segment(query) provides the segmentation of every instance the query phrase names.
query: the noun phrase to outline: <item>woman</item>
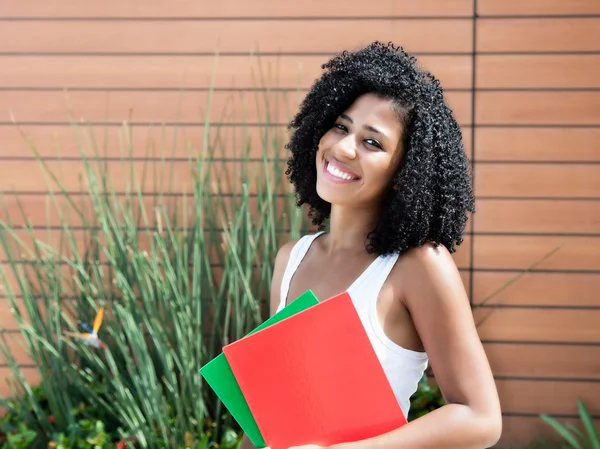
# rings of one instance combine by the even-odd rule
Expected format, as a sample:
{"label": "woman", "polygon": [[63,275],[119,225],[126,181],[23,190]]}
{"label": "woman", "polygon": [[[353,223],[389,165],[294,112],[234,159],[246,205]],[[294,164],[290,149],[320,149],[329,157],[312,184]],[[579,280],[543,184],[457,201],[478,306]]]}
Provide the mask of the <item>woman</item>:
{"label": "woman", "polygon": [[[431,449],[482,449],[495,445],[501,434],[501,410],[493,376],[474,324],[468,298],[451,255],[462,242],[468,213],[475,211],[470,175],[458,125],[444,99],[442,89],[435,78],[418,67],[415,59],[393,45],[377,42],[356,52],[343,52],[324,65],[325,73],[312,86],[290,126],[294,131],[286,148],[291,150],[287,174],[296,191],[298,206],[308,205],[313,222],[321,231],[283,245],[276,256],[271,295],[272,314],[310,288],[319,299],[349,291],[403,411],[408,414],[409,400],[429,363],[448,404],[391,432],[367,440],[337,444],[336,449],[390,448]],[[243,447],[253,447],[244,437]],[[328,219],[329,231],[321,230]],[[303,449],[320,447],[310,444]]]}

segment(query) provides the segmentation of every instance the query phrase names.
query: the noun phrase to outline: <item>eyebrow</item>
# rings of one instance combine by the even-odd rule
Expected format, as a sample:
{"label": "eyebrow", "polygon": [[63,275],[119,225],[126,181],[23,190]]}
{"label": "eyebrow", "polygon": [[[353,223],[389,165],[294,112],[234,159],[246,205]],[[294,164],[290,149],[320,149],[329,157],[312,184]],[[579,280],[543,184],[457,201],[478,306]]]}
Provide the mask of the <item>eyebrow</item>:
{"label": "eyebrow", "polygon": [[[380,135],[384,137],[386,137],[386,135],[382,132],[376,128],[370,125],[364,125],[364,128],[370,131]],[[341,114],[340,117],[350,122],[351,123],[353,123],[353,121],[349,116],[345,114]]]}

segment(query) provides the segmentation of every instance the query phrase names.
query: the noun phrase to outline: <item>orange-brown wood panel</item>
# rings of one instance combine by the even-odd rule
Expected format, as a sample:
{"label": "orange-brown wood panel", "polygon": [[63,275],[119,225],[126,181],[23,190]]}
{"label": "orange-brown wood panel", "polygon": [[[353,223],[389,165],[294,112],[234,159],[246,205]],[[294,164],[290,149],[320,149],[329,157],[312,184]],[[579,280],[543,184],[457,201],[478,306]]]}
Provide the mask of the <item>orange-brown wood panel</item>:
{"label": "orange-brown wood panel", "polygon": [[[489,305],[549,307],[600,307],[600,300],[597,294],[600,289],[600,276],[596,273],[548,272],[531,272],[524,274],[519,272],[481,271],[474,274],[474,286],[473,302],[477,305],[483,302]],[[480,236],[475,237],[475,248],[480,244]]]}
{"label": "orange-brown wood panel", "polygon": [[600,139],[600,128],[594,128],[503,128],[499,129],[493,128],[477,128],[475,135],[475,160],[498,161],[600,161],[600,151],[598,151],[598,143]]}
{"label": "orange-brown wood panel", "polygon": [[[5,333],[6,343],[6,348],[14,360],[20,365],[31,364],[32,362],[29,349],[22,334],[17,332],[12,333]],[[2,352],[0,354],[0,366],[8,364]],[[4,328],[4,324],[0,322],[0,328]],[[5,298],[0,300],[6,302]],[[1,341],[0,345],[4,345]]]}
{"label": "orange-brown wood panel", "polygon": [[555,164],[541,164],[485,163],[475,165],[475,191],[479,196],[492,197],[547,197],[568,198],[572,197],[587,198],[600,198],[600,167],[596,164],[565,165]]}
{"label": "orange-brown wood panel", "polygon": [[543,18],[489,19],[483,18],[477,21],[477,38],[476,47],[478,52],[505,52],[509,53],[526,52],[566,52],[575,51],[579,52],[600,50],[600,18],[585,17],[587,18]]}
{"label": "orange-brown wood panel", "polygon": [[192,0],[182,0],[167,3],[156,0],[146,1],[142,3],[113,0],[98,3],[91,1],[78,2],[69,7],[59,0],[42,1],[35,0],[26,2],[17,2],[3,8],[3,15],[10,17],[131,17],[139,18],[188,17],[218,18],[225,17],[280,17],[285,16],[298,17],[357,17],[406,16],[462,16],[472,14],[472,0],[436,0],[424,2],[415,2],[411,0],[383,0],[372,4],[357,0],[349,0],[342,2],[323,2],[319,0],[305,0],[301,5],[285,2],[275,2],[271,0],[256,0],[250,3],[237,0],[227,0],[216,2],[196,2]]}
{"label": "orange-brown wood panel", "polygon": [[121,122],[125,121],[151,123],[157,126],[166,122],[176,124],[191,122],[201,124],[208,119],[214,122],[235,123],[286,123],[296,110],[300,100],[300,94],[277,92],[269,93],[241,91],[195,92],[176,92],[162,91],[142,92],[138,91],[116,92],[32,92],[4,91],[0,94],[0,103],[13,114],[17,122],[68,122],[72,120],[90,122]]}
{"label": "orange-brown wood panel", "polygon": [[[62,92],[50,91],[38,92],[0,91],[0,104],[11,111],[17,122],[68,122],[72,120],[82,120],[86,122],[119,122],[126,121],[146,123],[154,123],[157,127],[162,123],[178,124],[185,123],[195,123],[199,125],[209,118],[211,122],[228,123],[270,123],[287,124],[297,111],[306,91],[281,92],[240,91],[186,92],[155,91],[149,92],[134,91],[118,92]],[[445,95],[460,124],[468,124],[471,120],[471,92],[453,91]]]}
{"label": "orange-brown wood panel", "polygon": [[[10,381],[12,385],[18,385],[18,379],[14,375],[10,367],[0,367],[0,379],[2,379],[2,382],[0,382],[0,397],[5,398],[12,396],[12,391],[10,385],[6,382]],[[41,380],[39,373],[36,368],[30,367],[21,368],[21,372],[27,382],[31,385],[38,385]]]}
{"label": "orange-brown wood panel", "polygon": [[600,86],[600,81],[596,75],[600,69],[600,55],[583,55],[577,54],[561,55],[488,55],[476,55],[476,87],[480,89],[499,88],[528,88],[532,89],[553,88],[595,88]]}
{"label": "orange-brown wood panel", "polygon": [[571,125],[600,125],[600,92],[529,92],[478,92],[476,96],[476,123],[480,125],[490,124],[495,125],[523,124],[544,125],[566,124]]}
{"label": "orange-brown wood panel", "polygon": [[[31,322],[24,303],[33,299],[45,297],[49,300],[81,297],[82,290],[81,285],[89,286],[90,282],[85,282],[85,278],[71,266],[66,264],[56,264],[51,267],[35,267],[28,263],[19,263],[16,274],[11,264],[3,259],[0,263],[0,268],[6,277],[8,282],[4,283],[4,275],[0,285],[0,328],[6,328],[12,330],[18,329],[17,320],[11,310],[10,299],[15,298],[19,312],[27,324]],[[94,285],[104,285],[109,288],[109,279],[108,265],[99,265],[99,269],[104,277],[99,284],[96,271],[87,271]],[[45,317],[47,312],[41,301],[38,311]],[[56,283],[61,286],[61,290],[56,293],[52,289],[57,287]],[[66,312],[72,309],[66,305],[62,308]],[[40,283],[37,277],[38,273],[44,281]],[[81,284],[75,283],[74,276],[81,281]],[[21,288],[21,282],[26,288]]]}
{"label": "orange-brown wood panel", "polygon": [[600,345],[596,346],[535,345],[511,344],[501,344],[487,343],[484,347],[494,375],[500,377],[531,377],[561,379],[579,379],[583,380],[600,379]]}
{"label": "orange-brown wood panel", "polygon": [[[62,194],[56,194],[54,200],[50,194],[40,193],[41,194],[21,195],[18,199],[13,195],[8,195],[2,200],[6,204],[7,216],[5,217],[4,208],[0,209],[0,219],[5,220],[9,219],[13,227],[17,228],[27,224],[55,227],[62,226],[63,220],[66,226],[82,226],[86,224],[92,224],[91,204],[88,196],[71,195],[71,201],[67,200]],[[178,214],[183,213],[182,196],[168,195],[162,196],[147,194],[143,197],[143,207],[147,218],[151,225],[156,224],[155,208],[172,214],[176,205]],[[229,197],[225,197],[218,203],[213,199],[212,207],[218,204],[220,210],[224,208],[230,213],[232,208],[238,206],[240,200]],[[273,200],[273,206],[278,213],[289,212],[290,199],[279,196]],[[132,194],[128,199],[124,196],[118,196],[117,199],[120,209],[128,200],[130,204],[129,209],[137,211],[141,207],[137,198]],[[196,207],[192,195],[187,195],[187,217],[192,220],[195,215]],[[259,202],[256,196],[251,196],[248,202],[250,210],[257,210]],[[282,228],[288,226],[290,216],[280,217]],[[75,206],[81,212],[86,222],[76,213]],[[211,216],[210,219],[219,220],[218,216]],[[177,216],[181,219],[181,215]]]}
{"label": "orange-brown wood panel", "polygon": [[[474,264],[477,268],[494,269],[515,269],[524,270],[530,267],[540,270],[546,269],[555,270],[596,270],[600,271],[600,237],[544,236],[499,236],[475,235]],[[600,298],[597,303],[600,307]]]}
{"label": "orange-brown wood panel", "polygon": [[597,233],[600,226],[600,201],[586,200],[577,201],[560,199],[512,200],[480,199],[476,205],[478,210],[474,222],[474,232],[516,232],[539,233]]}
{"label": "orange-brown wood panel", "polygon": [[[205,146],[205,126],[149,125],[91,125],[85,124],[65,125],[32,125],[17,123],[0,127],[0,158],[11,158],[28,159],[35,158],[35,151],[43,158],[68,158],[97,157],[117,159],[137,158],[160,159],[182,159],[207,157],[222,158],[260,158],[264,155],[269,158],[284,157],[288,154],[284,148],[288,135],[285,125],[277,126],[249,126],[215,125],[209,127]],[[465,141],[469,143],[470,134],[465,137]]]}
{"label": "orange-brown wood panel", "polygon": [[504,412],[523,413],[539,413],[560,414],[578,416],[577,398],[585,398],[589,411],[595,416],[600,412],[600,382],[583,382],[520,380],[496,380]]}
{"label": "orange-brown wood panel", "polygon": [[594,343],[600,344],[600,328],[598,324],[600,317],[600,309],[590,310],[528,309],[506,308],[478,308],[474,310],[475,321],[478,326],[479,335],[484,340],[514,342],[524,341],[545,342]]}
{"label": "orange-brown wood panel", "polygon": [[[31,326],[32,320],[27,311],[22,299],[17,299],[16,303],[18,311],[14,313],[9,301],[5,298],[0,298],[0,329],[11,330],[9,331],[19,332],[19,322]],[[45,320],[49,310],[42,306],[37,308],[37,311],[44,321]],[[2,360],[2,356],[0,353],[0,360]],[[34,321],[37,316],[34,314]]]}
{"label": "orange-brown wood panel", "polygon": [[[3,69],[0,77],[3,87],[54,87],[67,89],[78,88],[166,88],[174,90],[188,88],[204,88],[210,86],[217,88],[308,88],[322,72],[321,65],[330,58],[325,55],[316,56],[299,54],[273,56],[263,55],[175,56],[108,56],[38,55],[0,56],[0,65]],[[434,74],[446,89],[471,88],[472,57],[467,55],[433,55],[425,54],[418,57],[419,64]],[[43,71],[44,77],[38,76]]]}
{"label": "orange-brown wood panel", "polygon": [[194,52],[280,52],[284,53],[307,52],[337,52],[362,46],[377,40],[385,42],[391,41],[413,52],[467,52],[472,50],[472,27],[470,19],[426,20],[381,19],[376,21],[348,20],[280,20],[224,21],[113,21],[7,21],[0,29],[0,52],[58,52],[62,53],[79,52],[175,52],[179,53]]}
{"label": "orange-brown wood panel", "polygon": [[595,0],[571,0],[567,1],[561,0],[529,0],[525,1],[515,0],[505,0],[501,1],[493,0],[476,0],[478,14],[482,16],[495,15],[557,15],[580,14],[600,14],[600,4]]}
{"label": "orange-brown wood panel", "polygon": [[[123,194],[131,189],[154,195],[162,193],[191,195],[196,181],[199,177],[202,169],[197,162],[167,160],[137,161],[123,163],[112,161],[91,162],[89,172],[85,167],[85,163],[77,160],[45,161],[46,168],[59,178],[60,187],[70,192],[89,192],[91,177],[107,176],[109,185],[118,193]],[[226,194],[242,193],[242,180],[248,183],[249,194],[259,194],[265,183],[264,173],[269,172],[275,185],[275,193],[286,194],[289,185],[284,172],[285,167],[281,163],[256,161],[245,163],[221,161],[212,163],[203,169],[204,175],[209,176],[212,182],[219,182],[220,192]],[[2,189],[6,192],[13,190],[20,193],[31,192],[37,193],[47,191],[47,174],[40,166],[40,161],[21,161],[7,160],[0,163],[0,179],[2,179]],[[59,188],[54,182],[49,181],[50,187]],[[242,170],[247,170],[249,175],[242,177]],[[129,175],[132,169],[136,176]],[[24,171],[29,176],[22,176]],[[277,163],[278,171],[274,170]]]}

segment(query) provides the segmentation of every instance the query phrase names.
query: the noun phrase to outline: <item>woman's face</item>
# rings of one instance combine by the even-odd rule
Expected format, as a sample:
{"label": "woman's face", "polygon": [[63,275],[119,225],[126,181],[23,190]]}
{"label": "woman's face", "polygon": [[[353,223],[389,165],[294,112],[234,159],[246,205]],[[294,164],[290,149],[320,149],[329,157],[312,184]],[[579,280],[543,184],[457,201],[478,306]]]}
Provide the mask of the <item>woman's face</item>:
{"label": "woman's face", "polygon": [[393,110],[391,102],[373,94],[366,94],[359,97],[336,121],[333,127],[324,134],[320,141],[316,158],[317,178],[317,194],[328,203],[358,207],[377,206],[382,195],[396,172],[400,158],[402,129],[397,113]]}

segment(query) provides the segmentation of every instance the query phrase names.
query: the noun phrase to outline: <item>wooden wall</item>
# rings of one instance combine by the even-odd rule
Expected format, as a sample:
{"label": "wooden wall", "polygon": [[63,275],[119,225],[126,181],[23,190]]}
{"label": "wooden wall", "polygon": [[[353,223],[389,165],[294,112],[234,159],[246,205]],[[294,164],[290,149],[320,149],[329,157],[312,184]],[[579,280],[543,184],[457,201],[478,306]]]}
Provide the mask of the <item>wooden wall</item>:
{"label": "wooden wall", "polygon": [[[537,416],[544,411],[575,422],[577,397],[584,399],[600,423],[600,97],[600,4],[599,0],[474,0],[436,0],[320,1],[233,0],[119,1],[0,0],[0,188],[20,191],[31,220],[40,227],[44,224],[45,185],[30,152],[10,119],[8,110],[33,138],[50,164],[57,164],[53,141],[58,138],[68,169],[64,179],[70,190],[79,191],[77,152],[67,116],[69,109],[107,134],[109,165],[117,171],[119,122],[129,119],[137,132],[136,142],[145,142],[149,123],[182,123],[185,136],[199,145],[215,50],[219,51],[213,111],[218,114],[232,93],[235,98],[229,115],[218,120],[233,126],[243,120],[241,100],[246,99],[248,121],[261,121],[253,100],[257,65],[249,54],[258,50],[262,64],[277,68],[279,87],[306,89],[331,53],[364,45],[374,40],[393,41],[418,55],[423,65],[431,69],[447,88],[448,98],[464,128],[466,146],[474,166],[478,207],[465,244],[455,256],[474,304],[557,246],[562,248],[496,297],[493,303],[475,311],[480,331],[497,379],[505,417],[503,443],[522,442],[546,429]],[[292,113],[299,97],[294,94],[276,102]],[[0,299],[1,324],[12,328],[5,299]],[[281,112],[275,118],[276,126],[283,126],[289,116]],[[0,368],[0,378],[9,373],[5,366]],[[142,144],[134,150],[143,159]]]}

